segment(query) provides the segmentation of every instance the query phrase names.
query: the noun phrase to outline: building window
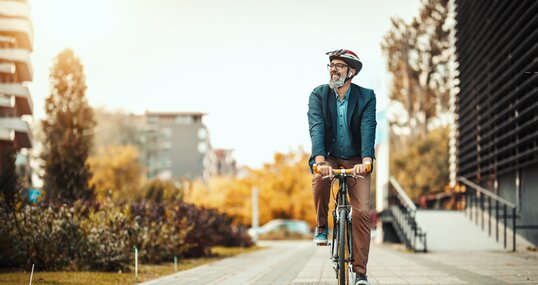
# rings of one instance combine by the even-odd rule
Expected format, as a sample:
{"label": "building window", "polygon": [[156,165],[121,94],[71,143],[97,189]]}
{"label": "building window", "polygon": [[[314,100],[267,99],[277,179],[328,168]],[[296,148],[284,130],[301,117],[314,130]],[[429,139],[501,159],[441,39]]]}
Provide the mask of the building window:
{"label": "building window", "polygon": [[192,124],[193,122],[193,120],[191,116],[177,116],[175,120],[176,124],[181,125],[185,125]]}
{"label": "building window", "polygon": [[162,128],[159,130],[161,138],[165,140],[169,140],[171,137],[172,132],[171,128]]}
{"label": "building window", "polygon": [[201,153],[206,153],[207,151],[207,143],[205,142],[199,142],[198,145],[198,151]]}
{"label": "building window", "polygon": [[172,143],[169,141],[165,141],[167,142],[161,142],[161,149],[164,150],[170,150],[172,147]]}
{"label": "building window", "polygon": [[198,131],[198,138],[201,140],[206,140],[207,136],[207,130],[204,128],[200,128]]}

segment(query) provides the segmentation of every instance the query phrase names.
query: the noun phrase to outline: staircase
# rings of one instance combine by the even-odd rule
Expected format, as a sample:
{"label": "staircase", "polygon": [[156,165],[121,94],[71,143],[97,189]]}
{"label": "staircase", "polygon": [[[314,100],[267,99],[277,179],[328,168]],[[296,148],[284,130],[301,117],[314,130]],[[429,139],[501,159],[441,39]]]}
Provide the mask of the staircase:
{"label": "staircase", "polygon": [[466,251],[503,250],[503,244],[495,242],[495,237],[488,237],[487,231],[483,231],[465,216],[463,212],[459,211],[439,210],[416,210],[415,217],[417,223],[424,231],[428,233],[428,251]]}

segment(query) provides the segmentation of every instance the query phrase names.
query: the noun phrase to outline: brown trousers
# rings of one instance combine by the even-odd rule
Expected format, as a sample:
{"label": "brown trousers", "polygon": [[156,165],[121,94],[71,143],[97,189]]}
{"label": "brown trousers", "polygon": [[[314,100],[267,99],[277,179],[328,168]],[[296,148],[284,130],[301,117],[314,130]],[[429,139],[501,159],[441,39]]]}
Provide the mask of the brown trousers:
{"label": "brown trousers", "polygon": [[[370,185],[371,175],[367,174],[363,178],[347,178],[348,194],[352,208],[352,220],[353,252],[354,259],[353,264],[353,271],[356,273],[366,274],[366,268],[368,259],[370,244],[370,230],[371,226],[370,205]],[[330,187],[331,183],[329,179],[322,179],[321,174],[314,174],[312,180],[313,198],[317,216],[317,226],[328,225],[328,212],[331,193]],[[327,162],[333,169],[343,167],[352,169],[354,165],[361,163],[361,158],[346,160],[327,157]]]}

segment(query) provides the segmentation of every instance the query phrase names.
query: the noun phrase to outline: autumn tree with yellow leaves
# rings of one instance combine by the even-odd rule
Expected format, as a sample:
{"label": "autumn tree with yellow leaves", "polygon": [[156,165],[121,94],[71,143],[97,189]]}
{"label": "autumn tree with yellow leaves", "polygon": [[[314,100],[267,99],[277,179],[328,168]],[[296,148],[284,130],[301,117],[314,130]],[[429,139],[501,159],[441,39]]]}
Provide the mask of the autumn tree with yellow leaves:
{"label": "autumn tree with yellow leaves", "polygon": [[136,147],[128,145],[124,146],[116,145],[103,147],[98,150],[96,155],[88,157],[88,163],[93,173],[90,184],[95,186],[97,199],[101,201],[108,197],[114,200],[118,200],[131,194],[138,188],[142,178],[142,167],[139,161],[139,155]]}
{"label": "autumn tree with yellow leaves", "polygon": [[311,188],[311,174],[307,163],[309,155],[303,151],[285,153],[275,153],[273,162],[266,164],[260,169],[249,169],[243,178],[223,177],[213,177],[205,181],[195,181],[187,191],[185,197],[186,201],[209,207],[213,207],[234,217],[240,222],[246,224],[251,224],[252,200],[252,188],[257,187],[259,195],[259,216],[261,225],[275,218],[299,219],[304,220],[314,225],[315,214],[313,204]]}
{"label": "autumn tree with yellow leaves", "polygon": [[390,95],[389,120],[391,128],[390,151],[390,174],[396,178],[407,193],[414,199],[427,194],[441,191],[448,182],[448,130],[443,122],[450,116],[448,103],[452,82],[450,67],[454,55],[450,40],[450,34],[455,24],[449,12],[449,0],[423,0],[417,15],[409,23],[398,17],[391,18],[392,25],[383,38],[381,47],[387,59],[388,69],[392,76]]}

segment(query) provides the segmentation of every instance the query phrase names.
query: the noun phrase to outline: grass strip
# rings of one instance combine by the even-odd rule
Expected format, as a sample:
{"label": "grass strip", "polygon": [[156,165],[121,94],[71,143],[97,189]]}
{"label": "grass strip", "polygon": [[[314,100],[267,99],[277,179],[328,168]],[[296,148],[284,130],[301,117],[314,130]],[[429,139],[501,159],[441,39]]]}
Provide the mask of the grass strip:
{"label": "grass strip", "polygon": [[[175,273],[174,270],[173,262],[168,263],[156,264],[139,264],[138,280],[135,279],[134,266],[131,266],[131,272],[125,273],[99,272],[44,272],[34,271],[32,285],[77,285],[96,284],[109,285],[124,284],[128,285],[135,284],[157,278],[163,276]],[[178,260],[178,271],[188,270],[195,267],[239,254],[255,251],[261,249],[261,247],[242,248],[238,247],[214,247],[211,251],[214,256],[202,258],[188,259],[182,259]],[[14,271],[12,272],[0,272],[0,284],[5,285],[12,285],[29,284],[30,272]]]}

